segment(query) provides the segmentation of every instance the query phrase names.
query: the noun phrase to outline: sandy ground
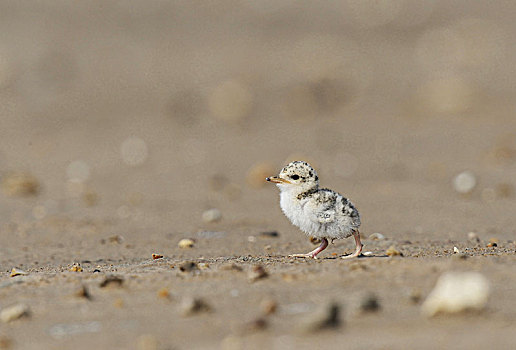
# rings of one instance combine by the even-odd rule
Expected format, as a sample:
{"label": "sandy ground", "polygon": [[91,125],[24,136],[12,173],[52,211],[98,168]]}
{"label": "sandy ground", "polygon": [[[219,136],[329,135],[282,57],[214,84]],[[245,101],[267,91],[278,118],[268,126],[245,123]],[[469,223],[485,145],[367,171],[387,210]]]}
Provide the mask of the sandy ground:
{"label": "sandy ground", "polygon": [[[182,2],[69,3],[56,1],[50,4],[0,2],[0,208],[0,311],[20,303],[29,307],[28,315],[0,325],[0,349],[312,349],[316,348],[387,349],[508,349],[516,342],[516,207],[515,194],[516,152],[514,15],[516,6],[504,1],[474,4],[466,1],[386,2],[383,8],[349,0],[341,5],[286,1],[198,3]],[[295,158],[312,162],[323,184],[351,198],[361,213],[364,250],[372,254],[352,261],[339,258],[353,250],[353,239],[336,241],[316,260],[295,260],[286,256],[314,249],[312,243],[280,213],[278,189],[262,180]],[[490,282],[490,296],[483,311],[425,317],[420,308],[443,272],[479,272]],[[335,304],[339,321],[320,331],[315,323]],[[216,207],[223,215],[218,222],[203,222],[202,213]],[[186,314],[192,297],[201,301],[198,312]],[[193,248],[180,249],[178,243],[183,237],[195,240]],[[454,188],[454,179],[467,170],[462,182],[464,194]],[[266,277],[249,280],[258,265],[266,271]],[[29,274],[10,278],[13,267]],[[368,239],[375,231],[384,234],[384,240]],[[402,256],[385,255],[392,245]],[[474,231],[479,241],[467,238]]]}

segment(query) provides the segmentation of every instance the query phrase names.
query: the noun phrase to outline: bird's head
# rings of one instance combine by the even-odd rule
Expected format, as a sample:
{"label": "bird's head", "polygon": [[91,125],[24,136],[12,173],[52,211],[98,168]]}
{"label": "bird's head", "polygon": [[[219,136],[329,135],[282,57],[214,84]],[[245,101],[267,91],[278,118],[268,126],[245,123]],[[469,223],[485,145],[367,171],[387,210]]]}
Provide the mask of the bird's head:
{"label": "bird's head", "polygon": [[278,176],[274,176],[266,178],[267,181],[275,183],[279,187],[281,191],[292,191],[296,193],[301,193],[318,187],[319,183],[317,173],[307,162],[301,161],[295,161],[290,163],[281,170]]}

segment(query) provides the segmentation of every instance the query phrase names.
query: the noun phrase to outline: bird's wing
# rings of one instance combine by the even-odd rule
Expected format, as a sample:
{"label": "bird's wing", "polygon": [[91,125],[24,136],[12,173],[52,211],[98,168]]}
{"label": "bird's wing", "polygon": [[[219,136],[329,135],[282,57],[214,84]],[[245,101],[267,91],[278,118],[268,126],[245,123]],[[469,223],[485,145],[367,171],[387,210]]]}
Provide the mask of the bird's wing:
{"label": "bird's wing", "polygon": [[310,205],[306,205],[304,208],[304,213],[309,219],[315,223],[321,224],[325,224],[329,223],[334,222],[336,218],[335,219],[336,214],[335,207],[331,206],[332,207],[325,207]]}
{"label": "bird's wing", "polygon": [[335,221],[335,210],[333,209],[327,209],[325,210],[317,213],[316,217],[317,217],[318,222],[325,224],[326,223],[330,223]]}

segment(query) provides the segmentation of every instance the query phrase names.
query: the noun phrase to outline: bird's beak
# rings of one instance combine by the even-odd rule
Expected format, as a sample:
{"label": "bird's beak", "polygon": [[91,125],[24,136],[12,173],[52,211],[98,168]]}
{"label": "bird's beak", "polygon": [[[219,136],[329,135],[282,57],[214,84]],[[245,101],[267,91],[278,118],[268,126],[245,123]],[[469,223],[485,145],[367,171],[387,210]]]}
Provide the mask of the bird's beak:
{"label": "bird's beak", "polygon": [[266,180],[267,181],[275,183],[290,184],[290,182],[284,179],[280,178],[276,176],[271,176],[273,177],[267,177]]}

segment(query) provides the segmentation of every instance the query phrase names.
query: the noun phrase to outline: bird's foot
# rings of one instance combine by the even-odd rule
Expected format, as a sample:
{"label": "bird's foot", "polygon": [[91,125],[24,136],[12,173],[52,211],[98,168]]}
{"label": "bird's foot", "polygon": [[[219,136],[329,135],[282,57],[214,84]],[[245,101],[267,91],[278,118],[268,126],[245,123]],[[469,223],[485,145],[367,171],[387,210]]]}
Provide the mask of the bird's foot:
{"label": "bird's foot", "polygon": [[353,235],[355,239],[356,247],[355,251],[353,254],[341,257],[343,258],[341,259],[347,259],[351,258],[358,257],[360,256],[362,251],[363,245],[360,240],[360,235],[357,229],[354,232],[353,230]]}
{"label": "bird's foot", "polygon": [[356,254],[358,253],[355,253],[348,255],[340,257],[343,259],[350,259],[356,257],[358,258],[359,257],[363,255],[360,253]]}
{"label": "bird's foot", "polygon": [[322,251],[328,246],[328,241],[326,238],[322,238],[322,241],[320,246],[312,251],[308,253],[304,254],[295,254],[289,255],[289,257],[298,258],[310,258],[317,259],[317,255]]}

